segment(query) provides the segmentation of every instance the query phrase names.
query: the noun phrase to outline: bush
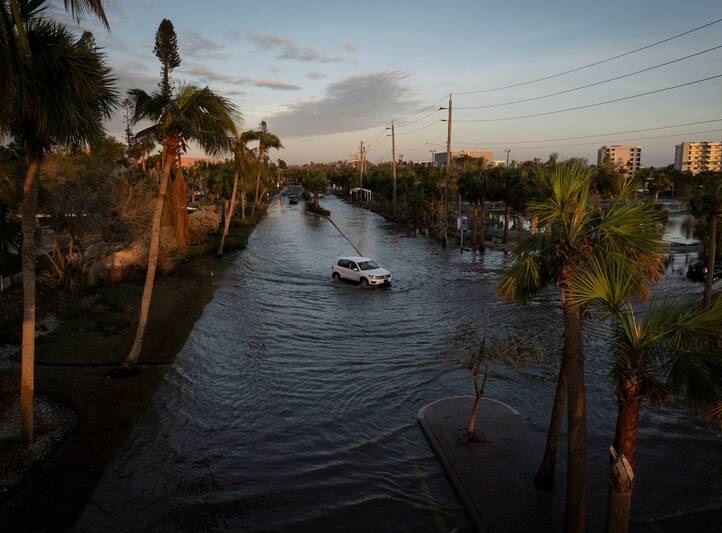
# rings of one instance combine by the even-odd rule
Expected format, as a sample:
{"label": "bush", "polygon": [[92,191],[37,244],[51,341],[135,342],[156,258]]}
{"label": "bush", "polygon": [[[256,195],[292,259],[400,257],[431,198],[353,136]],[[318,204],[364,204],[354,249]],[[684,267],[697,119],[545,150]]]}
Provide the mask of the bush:
{"label": "bush", "polygon": [[218,231],[221,219],[220,214],[215,212],[212,207],[204,207],[190,214],[188,218],[190,239],[190,244],[198,244],[203,242],[209,234],[214,233]]}

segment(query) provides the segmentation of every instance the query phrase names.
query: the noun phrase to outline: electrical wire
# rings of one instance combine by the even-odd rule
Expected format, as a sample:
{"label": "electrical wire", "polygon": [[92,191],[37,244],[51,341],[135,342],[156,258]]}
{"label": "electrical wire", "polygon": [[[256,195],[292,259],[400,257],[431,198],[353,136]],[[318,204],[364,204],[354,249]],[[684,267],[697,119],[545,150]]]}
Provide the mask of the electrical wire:
{"label": "electrical wire", "polygon": [[685,132],[653,136],[640,137],[616,139],[607,139],[603,141],[599,140],[594,142],[545,145],[529,146],[524,147],[524,149],[530,149],[553,148],[559,146],[567,147],[580,146],[585,146],[598,145],[606,143],[619,143],[666,138],[675,137],[694,135],[700,135],[710,133],[715,133],[722,132],[722,129],[718,128],[717,129]]}
{"label": "electrical wire", "polygon": [[[714,119],[669,125],[633,130],[629,130],[577,136],[557,138],[518,141],[470,142],[455,142],[454,145],[471,145],[475,146],[488,145],[507,145],[534,144],[544,142],[551,142],[575,140],[611,136],[618,135],[622,135],[667,129],[720,122],[722,122],[722,117]],[[446,140],[441,142],[429,143],[435,145],[446,145]]]}
{"label": "electrical wire", "polygon": [[485,109],[511,105],[521,103],[539,100],[551,97],[569,93],[607,83],[629,77],[646,72],[672,64],[698,56],[722,48],[722,44],[714,47],[672,60],[626,74],[564,90],[543,95],[515,100],[507,102],[493,104],[473,106],[457,106],[456,109]]}
{"label": "electrical wire", "polygon": [[722,22],[722,17],[710,22],[664,39],[611,57],[600,60],[568,70],[538,78],[508,85],[485,89],[473,90],[458,92],[453,93],[457,95],[474,94],[491,92],[506,89],[527,85],[559,77],[589,68],[631,55],[636,53],[670,41]]}
{"label": "electrical wire", "polygon": [[604,101],[567,108],[544,112],[525,115],[487,119],[455,119],[455,122],[467,123],[496,122],[505,121],[538,117],[590,108],[632,99],[693,85],[722,77],[722,73],[704,78],[668,87],[622,97],[612,99]]}
{"label": "electrical wire", "polygon": [[435,120],[435,121],[415,129],[408,131],[396,134],[397,137],[409,134],[426,129],[436,124],[440,124],[442,120]]}

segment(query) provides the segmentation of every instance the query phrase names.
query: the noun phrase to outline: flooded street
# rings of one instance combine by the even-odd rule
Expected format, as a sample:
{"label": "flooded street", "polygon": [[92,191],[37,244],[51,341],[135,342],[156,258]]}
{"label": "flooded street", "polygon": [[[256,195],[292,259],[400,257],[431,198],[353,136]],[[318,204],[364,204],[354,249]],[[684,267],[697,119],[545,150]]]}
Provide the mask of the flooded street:
{"label": "flooded street", "polygon": [[[395,276],[391,289],[362,290],[353,284],[331,282],[330,269],[335,257],[356,252],[326,219],[306,214],[303,207],[275,201],[220,285],[155,396],[114,462],[110,464],[76,527],[77,531],[247,531],[251,530],[308,531],[466,531],[471,525],[416,422],[416,410],[432,400],[473,391],[467,376],[439,355],[458,321],[475,320],[493,332],[507,325],[524,330],[544,344],[548,363],[513,375],[493,376],[487,393],[516,407],[540,432],[545,430],[554,388],[561,338],[561,313],[553,290],[524,307],[498,301],[494,294],[507,257],[492,251],[482,257],[441,249],[436,243],[405,233],[379,216],[331,197],[321,201],[336,223],[364,254],[375,258]],[[646,501],[635,508],[641,517],[664,514],[667,500],[683,510],[718,504],[722,498],[722,443],[715,433],[676,407],[655,413],[644,406],[637,463],[639,492],[656,493],[652,473],[664,470],[671,483],[665,488],[664,501]],[[608,375],[609,365],[603,324],[589,329],[586,340],[591,478],[604,479],[608,444],[612,436],[617,407]],[[700,296],[703,286],[684,279],[685,256],[675,256],[666,279],[655,288],[655,296]]]}

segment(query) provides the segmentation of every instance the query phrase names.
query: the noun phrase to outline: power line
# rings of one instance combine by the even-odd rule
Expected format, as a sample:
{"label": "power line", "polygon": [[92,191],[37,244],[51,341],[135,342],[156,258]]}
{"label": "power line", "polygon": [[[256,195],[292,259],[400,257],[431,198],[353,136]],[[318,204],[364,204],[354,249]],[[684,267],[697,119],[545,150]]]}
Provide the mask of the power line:
{"label": "power line", "polygon": [[439,109],[434,109],[434,110],[427,114],[419,118],[412,121],[406,123],[398,127],[403,128],[401,127],[406,127],[417,122],[419,122],[431,116],[439,111]]}
{"label": "power line", "polygon": [[436,124],[440,124],[442,122],[439,120],[435,120],[435,121],[415,129],[401,133],[396,133],[397,136],[410,134],[427,128],[432,126]]}
{"label": "power line", "polygon": [[[722,118],[717,118],[708,120],[669,125],[655,127],[635,130],[629,130],[577,136],[558,138],[530,140],[516,141],[475,142],[456,142],[455,145],[471,145],[475,146],[498,145],[503,145],[534,144],[544,142],[551,142],[584,139],[637,133],[682,127],[720,122],[722,122]],[[436,145],[445,145],[445,141],[430,143]]]}
{"label": "power line", "polygon": [[492,108],[539,100],[555,96],[569,93],[607,83],[629,77],[656,69],[688,59],[722,48],[722,44],[714,47],[685,56],[636,71],[622,75],[568,89],[543,95],[494,104],[474,106],[465,106],[457,107],[457,109],[483,109]]}
{"label": "power line", "polygon": [[[675,137],[681,136],[698,135],[709,133],[713,133],[722,132],[722,129],[718,128],[717,129],[696,131],[675,133],[655,136],[649,136],[608,140],[605,142],[626,142],[657,139]],[[529,146],[524,148],[529,149],[533,149],[546,148],[558,146],[570,147],[573,146],[582,146],[599,145],[604,141],[597,141],[595,142],[579,143],[561,144],[541,146]]]}
{"label": "power line", "polygon": [[597,61],[565,71],[534,79],[503,86],[486,89],[473,90],[453,93],[457,95],[485,93],[527,85],[555,78],[576,72],[621,58],[659,45],[722,22],[722,18],[719,18],[703,25],[691,29],[684,32],[638,48],[630,51]]}
{"label": "power line", "polygon": [[[414,116],[425,112],[431,108],[432,112],[425,116],[429,116],[438,110],[436,107],[449,96],[445,95],[440,98],[431,104],[430,104],[407,116]],[[418,121],[423,120],[423,118],[420,118],[397,127],[403,127]]]}
{"label": "power line", "polygon": [[722,74],[716,75],[668,87],[631,95],[594,103],[551,111],[525,115],[488,119],[457,119],[456,122],[469,123],[492,122],[506,121],[538,117],[578,110],[614,103],[663,92],[679,88],[693,85],[722,77]]}

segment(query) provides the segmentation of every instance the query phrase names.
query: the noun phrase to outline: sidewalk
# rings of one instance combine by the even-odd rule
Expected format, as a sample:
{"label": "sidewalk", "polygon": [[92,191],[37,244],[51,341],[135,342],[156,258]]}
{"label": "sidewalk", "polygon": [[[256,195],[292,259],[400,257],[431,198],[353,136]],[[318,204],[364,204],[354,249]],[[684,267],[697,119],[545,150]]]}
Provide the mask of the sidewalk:
{"label": "sidewalk", "polygon": [[[506,404],[490,399],[483,399],[477,422],[478,442],[467,444],[462,437],[473,397],[449,397],[432,403],[419,410],[417,419],[456,491],[465,505],[478,531],[506,532],[561,531],[562,527],[564,496],[563,486],[552,493],[536,491],[533,484],[533,477],[537,467],[539,450],[544,451],[545,435],[531,427],[518,412]],[[563,475],[557,478],[558,485],[563,485]]]}

